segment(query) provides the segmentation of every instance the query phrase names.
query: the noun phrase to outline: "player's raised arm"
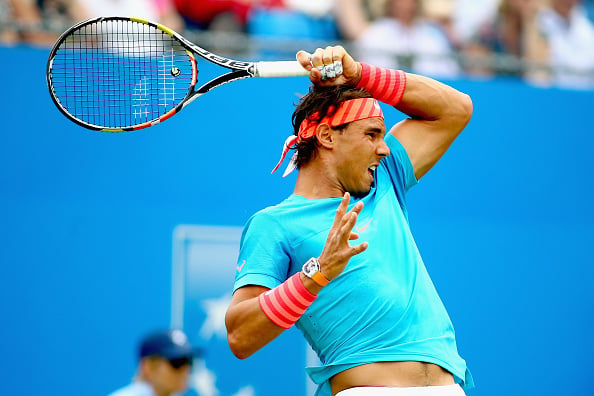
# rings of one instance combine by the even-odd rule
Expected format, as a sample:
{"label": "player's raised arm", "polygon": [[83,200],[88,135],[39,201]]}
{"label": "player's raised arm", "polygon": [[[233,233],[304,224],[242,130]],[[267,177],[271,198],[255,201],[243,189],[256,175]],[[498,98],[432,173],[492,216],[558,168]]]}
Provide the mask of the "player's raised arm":
{"label": "player's raised arm", "polygon": [[392,127],[390,131],[404,146],[413,165],[415,175],[418,179],[425,175],[441,157],[470,120],[473,109],[472,101],[469,96],[451,87],[431,78],[398,70],[385,69],[362,63],[362,75],[357,87],[365,88],[377,99],[394,107],[410,117]]}
{"label": "player's raised arm", "polygon": [[[397,70],[386,69],[363,63],[357,62],[340,46],[316,50],[312,55],[300,50],[297,56],[298,61],[310,71],[310,79],[315,84],[328,86],[333,85],[350,84],[367,90],[378,100],[391,105],[410,117],[394,126],[390,131],[404,146],[411,160],[417,178],[421,178],[441,157],[470,120],[473,109],[472,101],[469,96],[432,78]],[[342,64],[341,74],[333,74],[334,65],[339,60]],[[331,75],[324,74],[329,71]]]}

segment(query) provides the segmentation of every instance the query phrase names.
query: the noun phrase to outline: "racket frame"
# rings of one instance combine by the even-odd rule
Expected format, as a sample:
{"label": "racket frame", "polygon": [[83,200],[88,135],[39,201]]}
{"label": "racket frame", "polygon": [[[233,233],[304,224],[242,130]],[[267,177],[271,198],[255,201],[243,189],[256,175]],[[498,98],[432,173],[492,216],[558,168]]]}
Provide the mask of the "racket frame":
{"label": "racket frame", "polygon": [[[51,50],[48,59],[46,69],[46,79],[48,88],[53,101],[60,111],[68,118],[79,125],[92,130],[104,132],[117,132],[134,131],[155,125],[169,118],[180,111],[186,106],[205,93],[221,85],[237,80],[254,77],[276,77],[305,76],[310,73],[296,61],[280,61],[258,62],[241,61],[228,58],[212,53],[188,40],[180,34],[165,26],[142,18],[113,16],[111,17],[98,17],[83,21],[71,27],[60,36]],[[63,43],[75,32],[81,29],[85,26],[110,20],[121,21],[129,21],[147,25],[160,30],[179,42],[185,49],[192,65],[192,78],[190,86],[184,98],[173,108],[155,119],[131,126],[115,128],[95,125],[84,121],[72,115],[60,102],[54,91],[52,80],[52,71],[54,58]],[[196,88],[198,69],[195,54],[208,61],[225,68],[230,69],[230,71],[215,78]]]}

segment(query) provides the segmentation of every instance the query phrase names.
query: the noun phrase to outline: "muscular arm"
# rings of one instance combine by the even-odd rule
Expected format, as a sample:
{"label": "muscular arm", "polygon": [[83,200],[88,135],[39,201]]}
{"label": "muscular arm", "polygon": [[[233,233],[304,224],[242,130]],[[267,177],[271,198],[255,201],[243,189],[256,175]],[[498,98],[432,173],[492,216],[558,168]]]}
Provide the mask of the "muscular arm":
{"label": "muscular arm", "polygon": [[[472,114],[472,102],[469,96],[431,78],[414,74],[406,73],[406,89],[396,109],[411,117],[393,126],[390,133],[397,137],[405,148],[411,160],[417,179],[425,175],[442,156],[469,121]],[[322,81],[320,72],[316,68],[309,65],[309,54],[303,51],[297,53],[297,58],[306,69],[311,70],[310,78],[313,83],[325,86],[345,84],[357,85],[361,79],[362,73],[362,67],[340,46],[328,47],[324,50],[318,49],[310,56],[313,66],[328,65],[335,61],[341,60],[344,69],[343,74],[333,79]]]}
{"label": "muscular arm", "polygon": [[228,308],[225,319],[227,330],[228,343],[234,355],[241,359],[247,358],[281,334],[284,330],[268,319],[261,309],[258,300],[258,296],[269,289],[259,286],[247,286],[237,290],[234,294],[230,305]]}
{"label": "muscular arm", "polygon": [[396,108],[411,118],[394,125],[390,131],[402,144],[410,157],[417,179],[425,175],[441,157],[467,124],[472,114],[472,102],[469,96],[431,78],[413,74],[407,74],[407,84],[402,98]]}

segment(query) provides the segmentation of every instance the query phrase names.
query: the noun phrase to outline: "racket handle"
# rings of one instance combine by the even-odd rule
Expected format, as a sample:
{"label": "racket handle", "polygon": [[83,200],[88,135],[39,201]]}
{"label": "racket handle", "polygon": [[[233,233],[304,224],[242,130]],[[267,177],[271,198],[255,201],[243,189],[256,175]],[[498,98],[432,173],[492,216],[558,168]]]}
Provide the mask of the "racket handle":
{"label": "racket handle", "polygon": [[254,64],[255,71],[254,74],[255,77],[281,77],[304,76],[309,75],[309,71],[303,68],[299,62],[295,61],[262,61]]}

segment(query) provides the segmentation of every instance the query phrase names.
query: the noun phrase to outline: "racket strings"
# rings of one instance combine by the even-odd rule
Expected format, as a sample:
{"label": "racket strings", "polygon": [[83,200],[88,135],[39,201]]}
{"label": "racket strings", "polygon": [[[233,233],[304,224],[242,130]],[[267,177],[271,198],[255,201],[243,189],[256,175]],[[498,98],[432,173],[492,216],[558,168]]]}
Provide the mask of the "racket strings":
{"label": "racket strings", "polygon": [[74,117],[88,124],[105,128],[128,128],[154,121],[176,107],[186,96],[195,81],[195,68],[189,55],[177,39],[151,25],[129,20],[101,20],[82,26],[67,37],[56,51],[52,64],[51,76],[52,88],[61,106]]}

